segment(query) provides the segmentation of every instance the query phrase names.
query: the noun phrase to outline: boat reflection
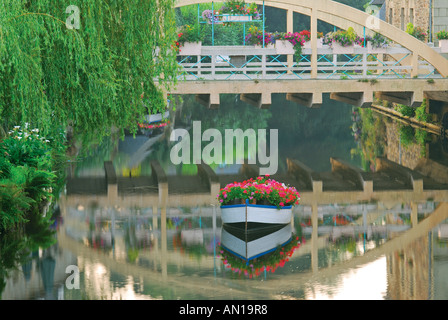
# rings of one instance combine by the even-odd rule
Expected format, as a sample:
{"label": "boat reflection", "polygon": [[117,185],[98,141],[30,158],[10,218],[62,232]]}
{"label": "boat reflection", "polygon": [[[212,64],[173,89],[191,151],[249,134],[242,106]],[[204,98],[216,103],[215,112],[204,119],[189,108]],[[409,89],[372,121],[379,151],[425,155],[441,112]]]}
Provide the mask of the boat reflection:
{"label": "boat reflection", "polygon": [[300,247],[301,243],[298,236],[293,234],[293,227],[291,223],[289,224],[273,224],[269,225],[263,224],[252,224],[248,229],[245,225],[223,224],[221,232],[221,242],[219,245],[219,251],[225,268],[231,270],[234,274],[247,276],[250,278],[264,274],[264,272],[275,272],[278,267],[283,267],[292,255],[296,249]]}

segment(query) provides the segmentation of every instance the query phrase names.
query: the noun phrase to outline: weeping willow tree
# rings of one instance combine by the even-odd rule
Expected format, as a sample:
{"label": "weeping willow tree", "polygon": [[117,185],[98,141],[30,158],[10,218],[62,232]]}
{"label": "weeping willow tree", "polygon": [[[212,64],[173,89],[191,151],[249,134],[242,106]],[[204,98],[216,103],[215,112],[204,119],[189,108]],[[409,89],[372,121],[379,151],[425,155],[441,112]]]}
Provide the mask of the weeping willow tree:
{"label": "weeping willow tree", "polygon": [[176,36],[173,0],[1,0],[0,6],[0,122],[5,129],[28,122],[46,132],[55,127],[71,125],[78,132],[91,132],[98,136],[107,135],[112,126],[136,130],[136,122],[146,113],[142,103],[142,93],[149,104],[150,111],[154,113],[164,109],[166,104],[163,92],[176,83],[177,65],[172,45]]}

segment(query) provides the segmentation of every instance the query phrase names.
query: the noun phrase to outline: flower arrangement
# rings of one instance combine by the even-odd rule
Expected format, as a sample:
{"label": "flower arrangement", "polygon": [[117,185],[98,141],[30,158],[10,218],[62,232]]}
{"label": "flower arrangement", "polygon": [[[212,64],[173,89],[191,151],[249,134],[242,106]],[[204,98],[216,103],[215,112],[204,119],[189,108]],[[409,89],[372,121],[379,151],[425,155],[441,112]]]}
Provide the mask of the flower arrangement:
{"label": "flower arrangement", "polygon": [[382,48],[386,47],[389,43],[389,40],[380,34],[379,33],[375,33],[373,37],[372,36],[368,36],[366,37],[366,41],[370,41],[372,45],[373,48]]}
{"label": "flower arrangement", "polygon": [[208,23],[212,24],[213,23],[219,23],[221,19],[219,11],[208,10],[204,10],[202,13],[202,17],[204,20],[208,20]]}
{"label": "flower arrangement", "polygon": [[260,13],[259,13],[257,5],[255,3],[251,3],[247,9],[247,14],[251,16],[252,16],[252,18],[256,20],[260,19]]}
{"label": "flower arrangement", "polygon": [[248,33],[245,38],[245,43],[249,45],[262,45],[264,41],[265,46],[269,44],[273,44],[275,41],[273,34],[266,32],[265,31],[264,38],[263,40],[263,32],[256,26],[251,25],[253,26],[249,26]]}
{"label": "flower arrangement", "polygon": [[179,29],[178,38],[176,43],[177,47],[181,46],[182,45],[186,42],[197,42],[201,41],[201,37],[199,27],[198,25],[192,25],[194,26],[188,25],[184,25]]}
{"label": "flower arrangement", "polygon": [[297,61],[300,61],[301,58],[302,48],[304,44],[307,40],[308,34],[303,34],[303,30],[302,32],[297,32],[293,33],[289,32],[284,34],[283,38],[284,40],[288,40],[293,46],[294,50],[294,54],[296,58]]}
{"label": "flower arrangement", "polygon": [[253,178],[240,182],[231,183],[222,188],[217,196],[217,198],[221,205],[232,204],[235,202],[244,203],[247,199],[250,203],[257,204],[267,204],[275,206],[279,209],[286,206],[297,205],[300,199],[300,195],[294,187],[289,187],[284,184],[271,179],[267,176],[260,176],[254,179]]}
{"label": "flower arrangement", "polygon": [[221,256],[221,259],[226,269],[231,271],[238,275],[243,275],[250,278],[256,277],[265,272],[269,272],[274,273],[279,267],[283,267],[295,251],[300,247],[301,243],[298,236],[293,235],[291,241],[285,245],[277,249],[273,252],[250,261],[250,263],[243,259],[239,258],[228,252],[218,242],[217,250]]}
{"label": "flower arrangement", "polygon": [[439,31],[436,35],[438,40],[448,40],[448,31],[444,30]]}
{"label": "flower arrangement", "polygon": [[[335,32],[331,32],[326,35],[325,38],[324,42],[325,44],[329,44],[330,46],[335,42],[339,43],[341,46],[346,47],[351,45],[355,43],[357,39],[357,35],[352,27],[351,27],[346,30],[339,30]],[[359,37],[358,40],[359,42]]]}
{"label": "flower arrangement", "polygon": [[202,13],[202,18],[210,23],[220,23],[223,14],[236,15],[244,15],[251,16],[252,18],[257,20],[260,19],[260,13],[256,4],[252,2],[248,7],[244,0],[226,0],[219,10],[211,11],[213,10],[204,10]]}
{"label": "flower arrangement", "polygon": [[169,120],[166,121],[152,124],[138,123],[138,127],[144,129],[154,129],[166,127],[170,122]]}
{"label": "flower arrangement", "polygon": [[427,36],[427,33],[420,27],[415,27],[412,23],[408,23],[407,25],[406,32],[421,41],[425,41]]}
{"label": "flower arrangement", "polygon": [[299,35],[303,36],[305,42],[310,41],[311,37],[311,32],[308,30],[301,30],[303,31],[299,32]]}
{"label": "flower arrangement", "polygon": [[243,15],[247,13],[246,5],[244,0],[227,0],[223,5],[219,11],[222,14]]}

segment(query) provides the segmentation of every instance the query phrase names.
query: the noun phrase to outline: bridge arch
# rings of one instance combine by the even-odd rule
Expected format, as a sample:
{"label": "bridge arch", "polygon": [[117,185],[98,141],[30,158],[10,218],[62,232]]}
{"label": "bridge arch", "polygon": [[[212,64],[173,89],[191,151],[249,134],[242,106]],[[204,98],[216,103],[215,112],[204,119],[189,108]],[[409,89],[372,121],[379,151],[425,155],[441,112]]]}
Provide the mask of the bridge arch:
{"label": "bridge arch", "polygon": [[[366,13],[349,6],[330,0],[268,0],[262,1],[256,0],[250,1],[260,5],[264,4],[269,6],[300,13],[311,17],[311,24],[312,42],[316,38],[317,28],[316,23],[318,19],[336,26],[342,29],[347,29],[350,25],[358,28],[363,27],[372,27],[372,17]],[[384,21],[377,19],[374,24],[375,31],[379,33],[413,52],[413,60],[416,67],[418,63],[418,57],[420,57],[432,65],[444,77],[448,77],[448,60],[429,46],[403,31]],[[210,0],[178,0],[174,7],[179,7],[196,4],[212,3]],[[312,51],[317,53],[317,50]],[[314,54],[315,58],[318,55]]]}

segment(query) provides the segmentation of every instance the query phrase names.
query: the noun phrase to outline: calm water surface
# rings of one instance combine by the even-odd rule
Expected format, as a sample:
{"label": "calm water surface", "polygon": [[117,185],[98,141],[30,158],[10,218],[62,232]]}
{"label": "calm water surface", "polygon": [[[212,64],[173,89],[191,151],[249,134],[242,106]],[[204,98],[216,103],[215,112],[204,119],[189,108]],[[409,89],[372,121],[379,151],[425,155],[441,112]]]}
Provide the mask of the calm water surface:
{"label": "calm water surface", "polygon": [[[171,164],[167,128],[124,140],[112,139],[71,165],[66,190],[60,201],[55,225],[57,242],[51,247],[34,251],[27,262],[9,271],[1,297],[6,300],[21,299],[60,299],[71,300],[94,299],[390,299],[448,299],[448,204],[428,199],[412,205],[409,198],[403,199],[397,191],[389,190],[387,200],[365,201],[352,201],[349,190],[336,190],[334,198],[348,200],[313,204],[305,198],[312,193],[303,192],[301,205],[294,208],[290,229],[291,239],[299,239],[298,246],[285,261],[278,252],[252,263],[256,269],[259,263],[269,267],[250,274],[251,267],[235,258],[230,260],[220,247],[224,232],[219,206],[210,195],[210,190],[199,177],[196,165],[175,166]],[[299,160],[316,172],[331,172],[330,157],[339,158],[355,166],[375,171],[373,163],[360,156],[355,123],[360,126],[351,106],[328,100],[318,110],[306,109],[274,96],[272,109],[259,111],[230,95],[219,110],[207,110],[188,99],[177,106],[177,112],[171,112],[170,126],[189,129],[193,120],[200,120],[203,128],[279,129],[279,175],[287,173],[287,158]],[[153,169],[150,163],[156,159],[167,174],[170,189],[166,195],[159,194],[156,183],[150,179]],[[108,185],[104,169],[104,160],[112,160],[118,179],[118,194]],[[239,175],[242,165],[211,166],[218,175]],[[402,148],[398,160],[405,164],[407,155],[421,157]],[[73,279],[70,265],[79,271],[79,286]],[[164,196],[168,197],[167,206],[160,206],[158,199]],[[436,156],[440,164],[446,161],[443,151]],[[383,148],[389,146],[399,141],[385,141]]]}

